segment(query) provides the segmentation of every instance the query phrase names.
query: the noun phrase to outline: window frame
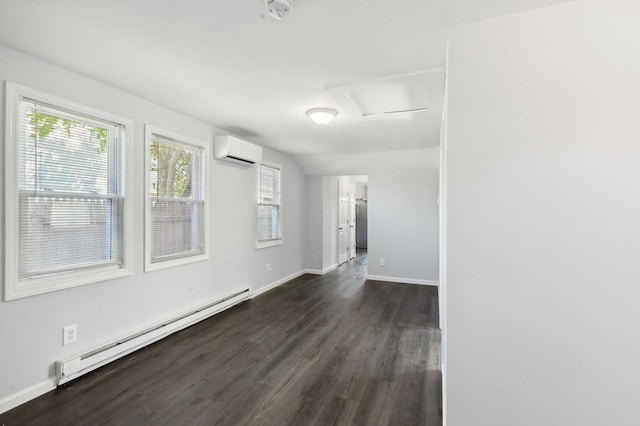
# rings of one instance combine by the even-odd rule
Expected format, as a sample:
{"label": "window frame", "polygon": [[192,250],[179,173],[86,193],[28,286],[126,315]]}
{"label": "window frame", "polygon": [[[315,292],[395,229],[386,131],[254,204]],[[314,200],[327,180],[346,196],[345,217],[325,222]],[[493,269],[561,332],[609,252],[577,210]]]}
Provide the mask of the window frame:
{"label": "window frame", "polygon": [[[132,275],[133,271],[133,180],[130,175],[133,168],[133,121],[130,119],[8,81],[5,86],[6,101],[5,122],[5,239],[4,248],[5,270],[4,300],[7,301]],[[81,116],[86,116],[120,125],[123,129],[122,149],[124,172],[122,265],[97,266],[20,279],[19,274],[19,231],[20,211],[19,164],[19,146],[20,102],[24,97],[62,109]]]}
{"label": "window frame", "polygon": [[[145,220],[144,256],[145,260],[145,272],[149,272],[202,261],[208,260],[210,247],[209,240],[210,220],[209,216],[210,192],[210,184],[209,180],[211,163],[211,144],[174,132],[151,125],[145,124],[145,170],[144,174],[145,196],[145,212],[144,216]],[[152,237],[150,172],[151,160],[150,151],[153,135],[169,139],[178,144],[202,149],[202,177],[204,188],[203,193],[204,203],[203,216],[204,248],[203,253],[152,262]]]}
{"label": "window frame", "polygon": [[[265,161],[262,161],[256,164],[256,216],[255,223],[256,229],[255,233],[256,237],[256,249],[260,249],[282,245],[284,240],[283,197],[283,166],[281,165]],[[258,224],[259,206],[277,205],[279,209],[279,230],[280,238],[271,240],[258,240]],[[279,170],[280,175],[279,182],[279,186],[280,204],[264,204],[259,202],[260,194],[259,180],[260,178],[260,170],[262,166]]]}

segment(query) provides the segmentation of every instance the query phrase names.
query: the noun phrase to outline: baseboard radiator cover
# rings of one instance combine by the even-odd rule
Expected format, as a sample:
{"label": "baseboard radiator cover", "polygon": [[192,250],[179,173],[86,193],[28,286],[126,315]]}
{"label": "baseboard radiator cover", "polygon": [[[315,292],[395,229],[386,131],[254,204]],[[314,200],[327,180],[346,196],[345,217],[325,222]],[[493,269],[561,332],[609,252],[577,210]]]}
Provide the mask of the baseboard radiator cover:
{"label": "baseboard radiator cover", "polygon": [[55,363],[57,385],[61,385],[104,365],[153,343],[167,336],[208,318],[222,311],[249,299],[251,295],[250,289],[245,289],[218,300],[211,302],[172,318],[166,320],[128,336],[114,341],[95,349]]}

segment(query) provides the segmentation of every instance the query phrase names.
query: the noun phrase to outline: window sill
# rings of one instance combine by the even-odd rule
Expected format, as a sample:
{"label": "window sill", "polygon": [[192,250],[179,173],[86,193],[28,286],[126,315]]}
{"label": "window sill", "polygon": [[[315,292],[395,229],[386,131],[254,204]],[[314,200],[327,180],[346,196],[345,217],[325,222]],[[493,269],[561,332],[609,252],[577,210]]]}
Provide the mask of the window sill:
{"label": "window sill", "polygon": [[276,246],[284,244],[282,239],[277,239],[279,240],[261,241],[256,242],[256,249],[261,249]]}
{"label": "window sill", "polygon": [[103,269],[65,273],[53,276],[22,280],[11,284],[7,283],[5,294],[5,301],[13,300],[79,286],[96,283],[132,275],[134,274],[129,270],[124,268],[109,267]]}
{"label": "window sill", "polygon": [[145,272],[149,272],[178,266],[208,260],[208,254],[199,254],[201,255],[196,255],[173,259],[170,260],[160,261],[153,263],[147,260],[145,266]]}

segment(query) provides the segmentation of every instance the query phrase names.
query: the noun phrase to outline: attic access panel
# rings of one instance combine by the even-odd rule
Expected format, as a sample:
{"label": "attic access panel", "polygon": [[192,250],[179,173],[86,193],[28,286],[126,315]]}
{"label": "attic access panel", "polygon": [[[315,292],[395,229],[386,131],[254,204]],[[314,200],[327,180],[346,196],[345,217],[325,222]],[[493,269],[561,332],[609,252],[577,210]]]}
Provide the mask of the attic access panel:
{"label": "attic access panel", "polygon": [[429,107],[429,94],[434,85],[433,76],[438,73],[426,72],[396,76],[355,84],[343,87],[343,93],[353,104],[363,118],[381,118],[393,114],[403,114],[427,111]]}

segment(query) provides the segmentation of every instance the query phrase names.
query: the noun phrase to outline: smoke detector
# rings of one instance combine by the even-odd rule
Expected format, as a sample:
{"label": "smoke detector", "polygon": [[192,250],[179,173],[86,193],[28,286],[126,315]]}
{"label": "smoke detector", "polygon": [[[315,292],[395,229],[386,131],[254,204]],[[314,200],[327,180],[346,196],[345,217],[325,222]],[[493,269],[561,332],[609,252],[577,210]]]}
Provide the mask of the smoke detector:
{"label": "smoke detector", "polygon": [[280,20],[286,18],[290,14],[291,4],[288,0],[265,0],[265,4],[267,8],[269,15],[275,19]]}

